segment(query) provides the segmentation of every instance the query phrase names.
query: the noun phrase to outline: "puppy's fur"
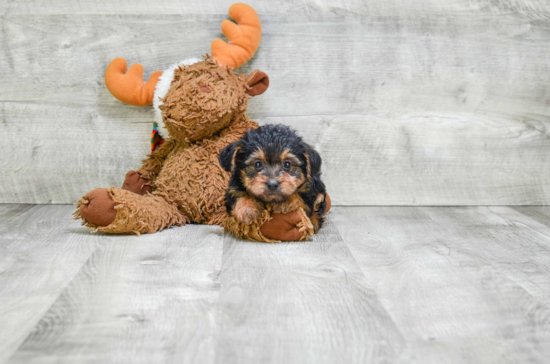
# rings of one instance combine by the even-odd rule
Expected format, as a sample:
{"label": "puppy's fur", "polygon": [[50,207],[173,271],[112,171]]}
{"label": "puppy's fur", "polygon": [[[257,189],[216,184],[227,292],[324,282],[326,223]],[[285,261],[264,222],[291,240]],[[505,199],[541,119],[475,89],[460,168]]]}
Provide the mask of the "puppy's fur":
{"label": "puppy's fur", "polygon": [[303,208],[312,223],[315,233],[322,226],[326,205],[325,199],[326,191],[325,186],[321,180],[321,158],[319,154],[291,129],[282,125],[266,125],[253,130],[248,130],[243,138],[229,145],[222,150],[219,156],[220,165],[227,171],[232,172],[225,198],[227,212],[243,223],[249,225],[260,217],[267,204],[281,212],[288,212]]}

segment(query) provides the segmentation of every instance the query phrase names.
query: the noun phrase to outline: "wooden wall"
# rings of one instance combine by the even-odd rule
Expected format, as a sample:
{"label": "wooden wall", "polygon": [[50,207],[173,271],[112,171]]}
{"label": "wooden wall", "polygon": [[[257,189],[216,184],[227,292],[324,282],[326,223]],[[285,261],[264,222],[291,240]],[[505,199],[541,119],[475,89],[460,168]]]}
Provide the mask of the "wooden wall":
{"label": "wooden wall", "polygon": [[[324,159],[324,178],[336,205],[499,205],[550,204],[550,3],[542,0],[416,0],[298,0],[294,1],[248,1],[258,11],[264,27],[263,40],[256,57],[240,70],[248,72],[258,67],[270,75],[271,85],[268,92],[250,102],[250,116],[262,123],[284,123],[295,127],[306,139],[316,146]],[[127,170],[136,169],[148,149],[153,113],[152,108],[136,108],[119,103],[105,90],[103,72],[113,57],[124,57],[131,63],[143,63],[147,75],[182,59],[207,53],[212,39],[222,36],[219,27],[233,1],[217,0],[37,1],[0,1],[0,203],[72,203],[93,187],[120,186]]]}

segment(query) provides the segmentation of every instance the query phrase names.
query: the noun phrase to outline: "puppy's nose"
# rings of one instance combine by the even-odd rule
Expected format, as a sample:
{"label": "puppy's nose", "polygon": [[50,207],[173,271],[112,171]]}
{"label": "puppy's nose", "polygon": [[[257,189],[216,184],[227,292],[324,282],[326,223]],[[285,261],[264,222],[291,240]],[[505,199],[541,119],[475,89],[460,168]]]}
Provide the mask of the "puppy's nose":
{"label": "puppy's nose", "polygon": [[267,187],[272,191],[276,190],[279,186],[279,182],[277,180],[273,179],[269,179],[266,183]]}

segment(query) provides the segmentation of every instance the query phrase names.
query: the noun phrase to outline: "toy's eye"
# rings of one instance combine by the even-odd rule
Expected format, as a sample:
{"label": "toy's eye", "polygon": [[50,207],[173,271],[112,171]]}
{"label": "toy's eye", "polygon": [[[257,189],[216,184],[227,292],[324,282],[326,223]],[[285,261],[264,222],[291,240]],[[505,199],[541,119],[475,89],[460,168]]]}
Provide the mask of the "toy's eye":
{"label": "toy's eye", "polygon": [[258,160],[255,164],[255,168],[258,170],[261,170],[263,166],[263,163],[259,161]]}
{"label": "toy's eye", "polygon": [[291,163],[287,161],[286,160],[283,164],[283,168],[286,170],[289,170],[291,167]]}

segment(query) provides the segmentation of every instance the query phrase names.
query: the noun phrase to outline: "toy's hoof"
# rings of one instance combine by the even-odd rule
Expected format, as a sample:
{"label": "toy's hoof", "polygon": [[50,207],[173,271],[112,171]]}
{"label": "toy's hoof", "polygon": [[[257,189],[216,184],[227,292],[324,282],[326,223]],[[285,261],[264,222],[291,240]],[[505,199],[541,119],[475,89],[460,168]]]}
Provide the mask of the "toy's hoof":
{"label": "toy's hoof", "polygon": [[325,202],[326,202],[325,213],[325,214],[328,213],[331,207],[331,201],[330,197],[328,193],[326,193]]}
{"label": "toy's hoof", "polygon": [[150,186],[146,185],[149,181],[143,178],[135,171],[129,171],[126,175],[124,182],[122,186],[122,189],[135,193],[139,195],[144,195],[153,191]]}
{"label": "toy's hoof", "polygon": [[271,220],[265,222],[260,228],[261,233],[266,237],[273,240],[290,241],[298,241],[304,236],[304,232],[299,230],[299,229],[296,225],[301,222],[302,216],[299,210],[284,214],[280,213],[273,213]]}
{"label": "toy's hoof", "polygon": [[110,196],[107,189],[95,189],[95,190],[88,192],[83,198],[86,202],[80,205],[80,215],[88,222],[97,226],[107,226],[112,223],[115,219],[117,211],[115,209],[115,201]]}

